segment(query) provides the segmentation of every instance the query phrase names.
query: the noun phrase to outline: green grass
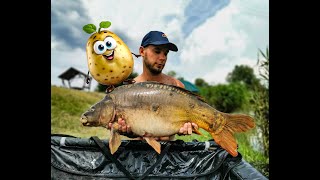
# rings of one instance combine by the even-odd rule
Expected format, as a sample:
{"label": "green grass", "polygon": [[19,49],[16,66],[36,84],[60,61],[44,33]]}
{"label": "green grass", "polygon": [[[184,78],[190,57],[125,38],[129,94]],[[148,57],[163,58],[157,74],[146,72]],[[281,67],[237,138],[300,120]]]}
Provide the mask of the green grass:
{"label": "green grass", "polygon": [[95,103],[100,100],[104,97],[103,93],[81,91],[73,89],[69,89],[61,87],[52,86],[51,89],[51,134],[65,134],[73,136],[80,137],[88,138],[92,136],[97,136],[102,139],[107,138],[109,133],[107,129],[102,127],[86,127],[81,124],[80,120],[81,114],[87,110],[91,106]]}
{"label": "green grass", "polygon": [[[91,92],[82,91],[78,90],[60,87],[52,86],[51,89],[51,134],[64,134],[84,138],[89,138],[92,136],[97,136],[102,139],[109,139],[110,131],[105,128],[101,127],[87,127],[82,125],[80,121],[80,117],[82,113],[86,111],[91,106],[102,99],[105,95],[105,93]],[[235,136],[239,146],[238,150],[246,161],[262,173],[267,177],[269,172],[267,165],[269,164],[269,159],[265,157],[262,153],[255,151],[251,146],[248,140],[250,135],[254,135],[251,131],[244,133],[236,134]],[[190,142],[195,139],[202,142],[212,139],[211,135],[207,132],[200,128],[200,132],[203,134],[202,136],[195,134],[185,136],[181,136],[177,135],[175,137],[186,142]],[[126,136],[120,136],[124,139],[128,139]]]}

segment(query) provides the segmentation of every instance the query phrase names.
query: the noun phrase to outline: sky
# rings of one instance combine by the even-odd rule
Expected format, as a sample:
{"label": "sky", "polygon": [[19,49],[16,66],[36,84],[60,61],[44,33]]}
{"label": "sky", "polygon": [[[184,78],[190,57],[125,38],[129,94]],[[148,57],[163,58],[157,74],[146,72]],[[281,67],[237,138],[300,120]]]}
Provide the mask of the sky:
{"label": "sky", "polygon": [[[71,67],[87,74],[88,70],[86,51],[86,43],[90,35],[81,29],[85,24],[95,24],[98,28],[101,21],[111,21],[111,26],[106,29],[114,32],[123,40],[132,52],[137,54],[143,37],[147,32],[155,30],[164,32],[170,41],[177,45],[178,52],[169,51],[167,64],[162,72],[167,73],[171,71],[176,72],[176,77],[182,77],[186,80],[194,83],[195,79],[201,78],[211,85],[224,84],[228,73],[232,72],[236,65],[247,65],[253,68],[258,78],[257,56],[260,48],[264,53],[269,44],[269,0],[148,0],[74,0],[70,1],[60,0],[51,0],[51,85],[63,86],[58,76]],[[133,72],[140,74],[142,70],[142,58],[133,57],[134,61]],[[98,84],[93,78],[90,91],[93,91]],[[75,86],[81,86],[82,82],[73,81]]]}

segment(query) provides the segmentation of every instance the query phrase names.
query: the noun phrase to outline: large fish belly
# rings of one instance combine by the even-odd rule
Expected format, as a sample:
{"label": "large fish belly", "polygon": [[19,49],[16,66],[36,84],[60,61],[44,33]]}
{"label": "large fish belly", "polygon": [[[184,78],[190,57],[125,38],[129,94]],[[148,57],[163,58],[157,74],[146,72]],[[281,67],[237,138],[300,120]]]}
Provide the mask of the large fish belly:
{"label": "large fish belly", "polygon": [[[163,116],[147,110],[142,110],[136,109],[131,111],[127,110],[125,113],[124,118],[126,119],[126,123],[129,125],[134,133],[141,136],[148,134],[152,134],[152,136],[169,136],[175,134],[179,132],[180,127],[182,127],[185,122],[180,120],[176,116],[176,118],[168,116]],[[168,111],[167,113],[173,113],[169,111]]]}

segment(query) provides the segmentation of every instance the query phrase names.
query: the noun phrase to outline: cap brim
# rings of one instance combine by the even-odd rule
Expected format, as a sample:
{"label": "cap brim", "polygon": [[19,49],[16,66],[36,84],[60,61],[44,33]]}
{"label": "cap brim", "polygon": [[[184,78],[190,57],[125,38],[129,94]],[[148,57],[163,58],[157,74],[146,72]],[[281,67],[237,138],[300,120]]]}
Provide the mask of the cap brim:
{"label": "cap brim", "polygon": [[162,45],[167,44],[169,48],[169,50],[177,52],[178,50],[177,46],[174,44],[169,42],[168,44],[168,41],[156,41],[149,44],[154,45]]}

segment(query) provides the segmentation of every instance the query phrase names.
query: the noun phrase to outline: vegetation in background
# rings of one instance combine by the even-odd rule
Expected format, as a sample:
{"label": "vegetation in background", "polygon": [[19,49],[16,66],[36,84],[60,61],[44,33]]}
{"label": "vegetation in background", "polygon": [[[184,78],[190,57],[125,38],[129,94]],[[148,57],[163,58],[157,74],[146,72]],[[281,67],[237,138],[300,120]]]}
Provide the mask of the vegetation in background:
{"label": "vegetation in background", "polygon": [[225,84],[221,84],[207,88],[210,94],[205,96],[209,103],[211,105],[221,112],[229,113],[237,111],[244,109],[245,104],[249,101],[249,97],[248,92],[245,85],[240,83],[234,82],[236,83]]}
{"label": "vegetation in background", "polygon": [[228,83],[238,82],[242,83],[246,85],[248,89],[253,90],[255,89],[253,88],[260,85],[259,79],[255,76],[254,71],[252,68],[246,65],[236,65],[233,71],[227,75],[226,80]]}
{"label": "vegetation in background", "polygon": [[[253,94],[252,103],[252,108],[253,110],[257,128],[256,129],[256,136],[258,136],[257,140],[262,147],[262,151],[267,160],[266,161],[264,165],[265,167],[265,172],[264,173],[268,175],[269,171],[269,51],[267,47],[265,52],[266,53],[262,52],[259,48],[258,60],[257,64],[259,65],[259,72],[263,82],[265,82],[265,84],[261,86],[256,86]],[[259,56],[260,53],[263,57]]]}
{"label": "vegetation in background", "polygon": [[[251,164],[253,165],[263,173],[267,177],[269,177],[269,50],[270,49],[266,48],[266,53],[262,52],[259,48],[258,58],[257,63],[259,67],[259,73],[261,80],[262,84],[256,84],[253,88],[252,98],[251,103],[251,108],[254,113],[255,123],[256,121],[256,127],[253,134],[252,138],[254,138],[259,146],[258,150],[261,152],[264,158],[259,161],[253,161]],[[261,53],[262,57],[260,55]]]}
{"label": "vegetation in background", "polygon": [[175,71],[170,71],[166,74],[173,77],[177,77],[175,76],[177,75]]}
{"label": "vegetation in background", "polygon": [[196,80],[195,78],[195,85],[199,87],[208,87],[209,85],[205,80],[201,78],[197,78]]}

